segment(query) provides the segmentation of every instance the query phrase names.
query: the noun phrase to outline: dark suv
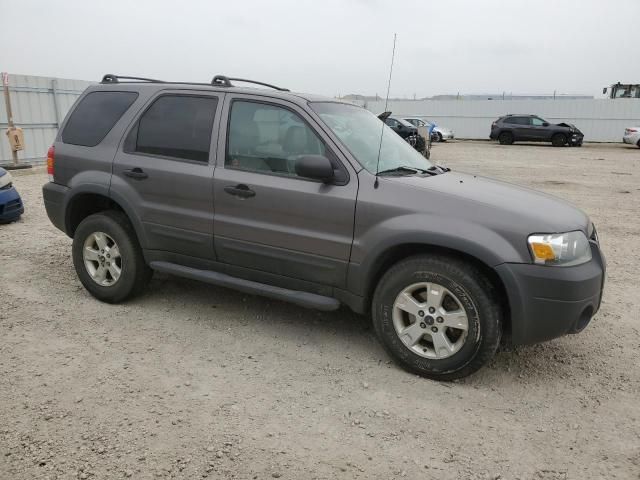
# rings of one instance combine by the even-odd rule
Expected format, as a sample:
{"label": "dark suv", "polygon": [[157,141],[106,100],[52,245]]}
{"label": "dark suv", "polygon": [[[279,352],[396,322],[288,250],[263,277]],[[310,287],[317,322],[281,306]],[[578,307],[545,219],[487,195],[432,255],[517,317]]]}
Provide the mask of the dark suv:
{"label": "dark suv", "polygon": [[105,302],[121,302],[142,291],[155,270],[324,310],[334,310],[344,305],[361,314],[371,313],[376,334],[393,358],[410,371],[433,378],[454,379],[470,374],[491,359],[503,338],[515,344],[535,343],[584,329],[600,306],[605,266],[594,226],[583,212],[559,199],[498,181],[452,171],[432,164],[366,109],[332,99],[292,93],[283,89],[236,88],[228,77],[217,76],[210,84],[185,84],[107,75],[100,84],[87,88],[65,119],[46,160],[51,181],[43,187],[44,202],[51,222],[73,239],[72,257],[79,280],[92,295]]}
{"label": "dark suv", "polygon": [[396,133],[415,148],[418,152],[425,152],[426,148],[426,138],[418,134],[418,128],[414,125],[403,119],[387,116],[378,116]]}
{"label": "dark suv", "polygon": [[576,146],[582,146],[584,135],[575,125],[564,123],[556,124],[552,124],[541,118],[535,115],[506,115],[493,122],[491,128],[490,139],[497,140],[503,145],[511,145],[516,141],[539,142],[551,142],[553,146],[560,147],[565,145]]}

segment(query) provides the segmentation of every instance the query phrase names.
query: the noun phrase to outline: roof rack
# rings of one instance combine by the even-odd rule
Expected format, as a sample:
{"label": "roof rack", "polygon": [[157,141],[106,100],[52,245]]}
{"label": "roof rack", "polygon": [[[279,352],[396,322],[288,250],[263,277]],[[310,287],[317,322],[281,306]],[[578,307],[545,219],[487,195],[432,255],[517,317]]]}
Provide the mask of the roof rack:
{"label": "roof rack", "polygon": [[222,75],[217,75],[212,79],[211,84],[215,86],[231,87],[235,86],[230,81],[235,81],[260,85],[275,89],[275,90],[287,92],[291,90],[284,88],[280,87],[270,84],[258,81],[240,78],[227,77]]}
{"label": "roof rack", "polygon": [[235,87],[230,81],[235,81],[265,86],[280,91],[288,92],[291,90],[266,83],[247,79],[229,77],[221,75],[216,75],[212,80],[210,84],[191,82],[169,82],[161,80],[141,77],[129,76],[122,76],[111,74],[107,74],[103,76],[101,83],[106,84],[120,83],[120,81],[133,81],[136,83],[159,83],[182,84],[205,85],[209,85],[221,87]]}
{"label": "roof rack", "polygon": [[160,83],[165,83],[161,80],[153,79],[141,77],[125,76],[120,76],[112,74],[107,74],[103,76],[101,83],[119,83],[120,80],[132,80],[141,82]]}

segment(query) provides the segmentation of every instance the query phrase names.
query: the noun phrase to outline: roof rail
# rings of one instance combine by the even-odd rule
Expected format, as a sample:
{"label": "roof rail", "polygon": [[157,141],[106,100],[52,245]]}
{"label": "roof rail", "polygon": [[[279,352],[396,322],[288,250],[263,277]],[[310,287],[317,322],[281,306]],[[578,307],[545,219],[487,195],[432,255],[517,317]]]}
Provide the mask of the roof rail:
{"label": "roof rail", "polygon": [[275,89],[275,90],[287,92],[291,90],[284,88],[280,87],[270,84],[258,81],[251,80],[247,79],[228,77],[221,75],[217,75],[212,79],[211,84],[215,86],[230,87],[234,86],[230,81],[235,81],[260,85]]}
{"label": "roof rail", "polygon": [[126,76],[122,76],[111,74],[107,74],[103,76],[101,83],[105,84],[108,83],[118,83],[122,80],[133,80],[139,82],[162,83],[164,82],[160,80],[141,77]]}

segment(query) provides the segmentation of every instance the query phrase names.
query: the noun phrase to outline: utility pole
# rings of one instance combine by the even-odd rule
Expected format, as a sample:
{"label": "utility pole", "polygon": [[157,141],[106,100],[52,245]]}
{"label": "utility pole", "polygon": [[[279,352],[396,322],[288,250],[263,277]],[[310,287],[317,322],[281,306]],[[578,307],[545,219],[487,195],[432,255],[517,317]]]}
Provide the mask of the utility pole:
{"label": "utility pole", "polygon": [[[7,118],[8,128],[11,131],[14,127],[11,105],[9,89],[8,72],[2,72],[2,79]],[[12,154],[13,164],[16,165],[18,164],[18,155],[17,151],[12,148]]]}

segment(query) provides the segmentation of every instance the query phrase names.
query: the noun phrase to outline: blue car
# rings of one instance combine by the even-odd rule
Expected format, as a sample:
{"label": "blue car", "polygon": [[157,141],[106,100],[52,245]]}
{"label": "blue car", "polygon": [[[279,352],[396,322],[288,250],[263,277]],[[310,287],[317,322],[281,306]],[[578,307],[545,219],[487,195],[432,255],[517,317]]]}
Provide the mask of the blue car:
{"label": "blue car", "polygon": [[12,181],[12,175],[4,169],[0,167],[0,223],[9,223],[18,219],[24,213],[24,207],[20,195],[14,187]]}

